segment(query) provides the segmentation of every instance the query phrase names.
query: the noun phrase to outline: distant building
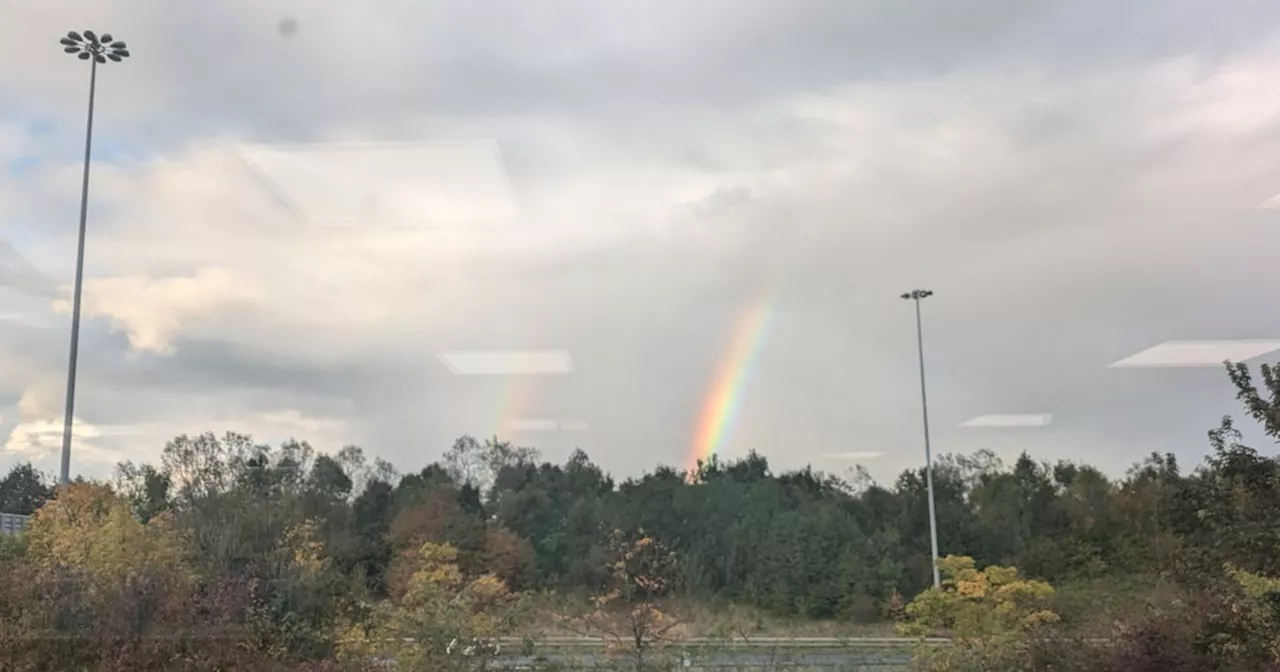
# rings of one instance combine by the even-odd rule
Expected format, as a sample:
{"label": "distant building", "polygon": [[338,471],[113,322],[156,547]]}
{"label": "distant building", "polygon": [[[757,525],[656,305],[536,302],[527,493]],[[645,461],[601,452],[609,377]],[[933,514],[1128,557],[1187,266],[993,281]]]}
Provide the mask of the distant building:
{"label": "distant building", "polygon": [[15,535],[24,530],[27,525],[29,520],[29,516],[16,514],[0,513],[0,535]]}

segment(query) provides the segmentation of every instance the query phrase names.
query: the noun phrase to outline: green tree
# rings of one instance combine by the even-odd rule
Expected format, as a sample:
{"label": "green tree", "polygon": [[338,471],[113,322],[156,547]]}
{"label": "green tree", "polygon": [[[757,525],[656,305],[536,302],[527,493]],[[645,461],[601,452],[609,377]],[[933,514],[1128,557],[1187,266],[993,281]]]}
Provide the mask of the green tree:
{"label": "green tree", "polygon": [[0,513],[31,515],[45,502],[52,497],[53,491],[50,481],[46,476],[38,471],[29,463],[15,464],[0,482]]}

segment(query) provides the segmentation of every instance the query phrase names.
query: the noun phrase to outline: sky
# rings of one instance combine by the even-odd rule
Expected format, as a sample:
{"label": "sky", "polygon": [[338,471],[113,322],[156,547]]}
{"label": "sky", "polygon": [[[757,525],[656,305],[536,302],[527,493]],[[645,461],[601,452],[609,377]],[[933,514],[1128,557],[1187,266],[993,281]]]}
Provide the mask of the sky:
{"label": "sky", "polygon": [[[621,478],[714,453],[729,460],[756,449],[778,470],[807,466],[837,474],[859,463],[883,481],[924,461],[915,313],[902,292],[933,290],[921,304],[932,451],[1087,461],[1115,474],[1155,450],[1196,465],[1207,449],[1205,432],[1239,407],[1221,365],[1169,368],[1108,366],[1164,341],[1280,340],[1274,295],[1280,212],[1265,203],[1280,190],[1280,2],[1135,0],[1122,12],[1099,0],[994,0],[894,3],[853,0],[539,0],[406,0],[179,3],[55,1],[0,5],[0,467],[26,459],[56,471],[63,409],[89,67],[56,44],[65,31],[92,29],[128,43],[131,59],[98,70],[73,471],[104,477],[118,460],[155,461],[167,439],[182,433],[242,431],[271,444],[293,437],[329,453],[353,443],[409,472],[437,459],[458,435],[499,436],[563,461],[575,447]],[[1244,349],[1250,363],[1275,361],[1280,343]]]}

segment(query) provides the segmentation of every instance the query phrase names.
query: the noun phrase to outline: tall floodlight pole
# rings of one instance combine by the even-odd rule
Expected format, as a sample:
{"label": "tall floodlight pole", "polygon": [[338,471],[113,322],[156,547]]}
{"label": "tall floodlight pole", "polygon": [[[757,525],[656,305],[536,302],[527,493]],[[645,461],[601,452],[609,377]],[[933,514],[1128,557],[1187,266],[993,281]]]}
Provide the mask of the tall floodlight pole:
{"label": "tall floodlight pole", "polygon": [[110,34],[98,35],[92,31],[85,30],[82,34],[72,31],[60,40],[65,52],[90,62],[91,68],[81,197],[79,219],[79,232],[73,300],[73,308],[61,461],[60,483],[64,488],[69,482],[71,441],[72,437],[82,289],[90,166],[97,65],[104,64],[109,60],[117,63],[130,56],[125,42],[115,41]]}
{"label": "tall floodlight pole", "polygon": [[938,547],[936,514],[931,453],[923,344],[921,312],[920,302],[934,293],[930,290],[917,289],[901,295],[901,299],[914,301],[916,318],[923,428],[926,464],[926,475],[932,561],[933,584],[935,588],[940,587],[940,577],[938,563],[939,556]]}

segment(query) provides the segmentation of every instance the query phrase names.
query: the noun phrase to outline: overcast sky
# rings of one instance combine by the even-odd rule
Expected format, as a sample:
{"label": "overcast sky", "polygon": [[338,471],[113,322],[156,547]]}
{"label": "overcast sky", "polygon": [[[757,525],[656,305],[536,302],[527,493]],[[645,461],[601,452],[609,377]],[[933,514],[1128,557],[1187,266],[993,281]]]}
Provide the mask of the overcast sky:
{"label": "overcast sky", "polygon": [[[409,471],[437,458],[458,434],[501,435],[561,461],[576,445],[617,476],[687,462],[727,359],[758,346],[731,390],[741,394],[718,451],[731,459],[754,447],[778,467],[840,471],[860,462],[882,480],[923,461],[914,313],[897,295],[920,286],[936,293],[922,304],[934,451],[1085,460],[1115,473],[1154,450],[1197,463],[1206,449],[1205,432],[1237,407],[1222,368],[1110,368],[1106,365],[1167,340],[1280,339],[1275,299],[1280,212],[1258,207],[1280,189],[1280,2],[1139,0],[1121,10],[1101,0],[982,0],[967,3],[840,0],[455,0],[103,2],[49,0],[0,5],[0,438],[7,437],[1,463],[28,459],[55,471],[63,404],[88,65],[61,52],[58,37],[87,27],[127,41],[133,58],[99,69],[74,470],[104,476],[118,459],[154,460],[168,436],[235,428],[272,443],[293,435],[329,452],[353,442]],[[460,350],[567,350],[572,372],[537,376],[458,376],[437,355]],[[977,415],[1052,414],[1042,427],[960,428]],[[754,314],[764,315],[756,344],[742,340]]]}

